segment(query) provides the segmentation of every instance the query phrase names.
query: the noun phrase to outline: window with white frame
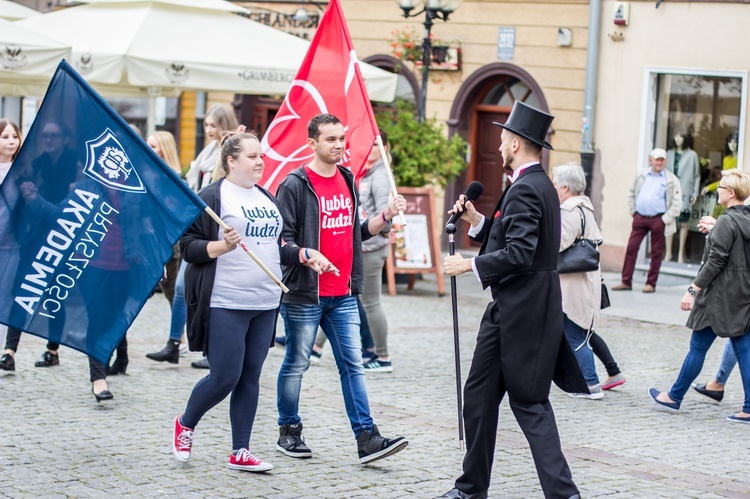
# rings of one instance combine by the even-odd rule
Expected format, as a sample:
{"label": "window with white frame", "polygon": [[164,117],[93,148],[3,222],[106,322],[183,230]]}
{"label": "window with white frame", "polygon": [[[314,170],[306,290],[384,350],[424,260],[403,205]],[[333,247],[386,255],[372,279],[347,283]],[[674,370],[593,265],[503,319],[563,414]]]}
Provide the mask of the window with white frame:
{"label": "window with white frame", "polygon": [[675,236],[668,238],[665,260],[699,265],[706,237],[697,230],[697,223],[703,215],[716,215],[716,186],[722,170],[741,167],[742,132],[744,119],[746,74],[738,72],[705,73],[664,69],[650,71],[648,81],[649,87],[646,115],[649,122],[642,150],[646,156],[653,146],[667,149],[667,168],[679,178],[683,193],[683,206]]}

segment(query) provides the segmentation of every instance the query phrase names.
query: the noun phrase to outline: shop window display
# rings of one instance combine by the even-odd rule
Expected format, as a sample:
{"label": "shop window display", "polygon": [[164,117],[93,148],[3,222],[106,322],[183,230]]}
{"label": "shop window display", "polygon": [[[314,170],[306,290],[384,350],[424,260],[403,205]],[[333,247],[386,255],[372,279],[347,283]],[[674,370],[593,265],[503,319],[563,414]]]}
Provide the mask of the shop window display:
{"label": "shop window display", "polygon": [[663,73],[655,75],[657,93],[655,112],[653,145],[668,149],[667,166],[680,180],[683,204],[682,212],[678,220],[678,232],[667,240],[665,261],[675,261],[681,264],[699,264],[706,238],[696,227],[701,216],[714,214],[716,205],[716,185],[722,169],[736,168],[738,164],[738,136],[742,95],[742,78],[738,77]]}

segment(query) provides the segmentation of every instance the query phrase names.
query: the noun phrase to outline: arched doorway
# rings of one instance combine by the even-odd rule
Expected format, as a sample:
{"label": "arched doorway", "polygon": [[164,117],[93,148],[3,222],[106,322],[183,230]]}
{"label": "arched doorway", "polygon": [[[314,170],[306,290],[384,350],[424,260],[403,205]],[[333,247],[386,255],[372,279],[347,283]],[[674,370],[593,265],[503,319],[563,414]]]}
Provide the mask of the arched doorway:
{"label": "arched doorway", "polygon": [[[508,63],[494,63],[483,67],[470,76],[462,85],[454,101],[448,123],[450,134],[458,133],[468,142],[471,152],[467,170],[446,191],[446,211],[450,208],[457,197],[471,181],[477,180],[484,185],[484,193],[475,204],[478,210],[485,214],[491,213],[507,183],[502,167],[502,160],[498,150],[500,143],[500,128],[491,124],[494,122],[505,123],[515,101],[519,100],[546,112],[550,111],[540,87],[528,73],[519,67]],[[542,166],[547,169],[547,154],[545,149],[542,159]],[[460,246],[466,246],[467,239]]]}

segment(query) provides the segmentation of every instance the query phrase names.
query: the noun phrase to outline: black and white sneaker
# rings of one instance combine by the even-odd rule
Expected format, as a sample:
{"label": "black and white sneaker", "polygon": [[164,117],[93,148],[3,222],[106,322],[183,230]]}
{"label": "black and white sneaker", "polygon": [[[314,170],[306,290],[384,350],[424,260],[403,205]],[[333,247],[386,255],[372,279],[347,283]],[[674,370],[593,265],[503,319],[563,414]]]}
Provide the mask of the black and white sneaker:
{"label": "black and white sneaker", "polygon": [[302,423],[297,424],[292,424],[282,425],[279,427],[280,437],[277,443],[277,450],[293,458],[308,458],[312,457],[312,453],[309,447],[304,442],[304,438],[301,436],[303,427]]}
{"label": "black and white sneaker", "polygon": [[367,464],[392,455],[402,450],[408,445],[408,441],[403,437],[398,437],[394,439],[388,439],[381,436],[376,425],[373,424],[372,432],[365,430],[357,437],[358,452],[361,464]]}

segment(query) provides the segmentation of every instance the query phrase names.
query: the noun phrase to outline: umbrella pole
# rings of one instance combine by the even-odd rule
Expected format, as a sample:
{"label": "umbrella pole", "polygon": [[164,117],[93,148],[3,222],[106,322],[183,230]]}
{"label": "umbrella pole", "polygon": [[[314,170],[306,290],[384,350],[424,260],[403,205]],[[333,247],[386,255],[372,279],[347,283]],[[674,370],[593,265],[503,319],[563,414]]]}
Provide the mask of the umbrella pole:
{"label": "umbrella pole", "polygon": [[[457,284],[455,276],[451,276],[450,279],[452,303],[453,325],[454,349],[456,380],[457,414],[458,418],[458,425],[459,447],[462,452],[464,449],[464,433],[462,413],[462,392],[459,337],[458,313],[457,296]],[[456,224],[449,223],[446,227],[446,232],[449,236],[449,254],[454,256],[455,250],[454,235],[456,231]]]}

